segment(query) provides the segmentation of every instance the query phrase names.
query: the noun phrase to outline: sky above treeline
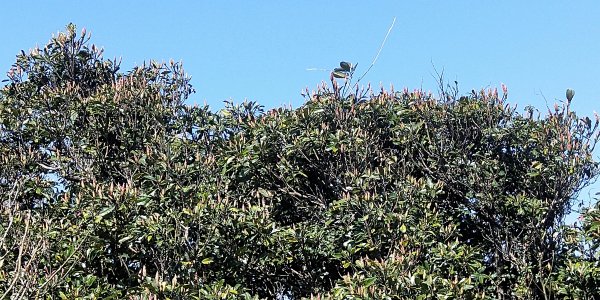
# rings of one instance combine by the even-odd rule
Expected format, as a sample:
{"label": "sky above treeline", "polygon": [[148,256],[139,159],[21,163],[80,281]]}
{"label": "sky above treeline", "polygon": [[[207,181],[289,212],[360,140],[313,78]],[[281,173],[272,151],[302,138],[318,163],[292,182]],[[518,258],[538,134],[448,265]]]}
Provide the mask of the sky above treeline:
{"label": "sky above treeline", "polygon": [[[556,102],[563,101],[567,87],[576,90],[572,107],[578,114],[591,117],[600,107],[600,7],[599,1],[281,1],[11,1],[3,3],[0,13],[2,40],[0,44],[0,76],[3,80],[21,49],[26,51],[38,45],[42,48],[51,37],[71,22],[92,35],[92,43],[105,49],[105,58],[121,57],[123,72],[148,60],[165,61],[182,61],[196,91],[188,100],[189,104],[207,104],[216,109],[222,108],[224,100],[243,101],[247,99],[271,108],[287,105],[298,108],[304,101],[301,90],[315,90],[318,84],[329,79],[328,69],[333,69],[343,60],[358,64],[356,72],[360,76],[371,64],[394,19],[395,23],[375,64],[361,82],[388,89],[392,84],[397,91],[404,88],[438,92],[437,74],[442,72],[448,82],[457,81],[461,94],[468,94],[472,89],[497,88],[503,83],[508,87],[510,103],[517,104],[521,111],[528,105],[538,108],[543,115]],[[587,189],[581,197],[589,198]]]}

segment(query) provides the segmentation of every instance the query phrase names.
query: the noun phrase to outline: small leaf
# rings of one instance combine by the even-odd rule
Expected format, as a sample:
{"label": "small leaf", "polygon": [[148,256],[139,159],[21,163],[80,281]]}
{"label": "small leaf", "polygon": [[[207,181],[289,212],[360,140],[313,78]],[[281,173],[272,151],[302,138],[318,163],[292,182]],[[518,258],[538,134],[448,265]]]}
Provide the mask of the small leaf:
{"label": "small leaf", "polygon": [[366,288],[372,285],[376,282],[376,278],[374,277],[369,277],[371,278],[366,278],[363,282],[363,287]]}
{"label": "small leaf", "polygon": [[352,67],[351,63],[350,63],[343,61],[341,62],[340,63],[340,67],[344,70],[348,72],[351,71]]}
{"label": "small leaf", "polygon": [[573,89],[567,89],[566,92],[566,97],[569,102],[571,101],[574,96],[575,93]]}
{"label": "small leaf", "polygon": [[347,75],[345,73],[339,72],[334,72],[336,71],[332,72],[333,76],[336,78],[346,78]]}
{"label": "small leaf", "polygon": [[211,258],[207,258],[203,259],[201,263],[205,265],[211,264],[213,261],[213,259]]}
{"label": "small leaf", "polygon": [[103,217],[112,212],[115,208],[115,206],[110,206],[105,208],[99,213],[98,217]]}
{"label": "small leaf", "polygon": [[132,236],[127,236],[122,238],[118,241],[119,243],[120,244],[121,244],[133,238]]}
{"label": "small leaf", "polygon": [[270,198],[274,196],[273,195],[271,191],[266,190],[262,188],[258,188],[258,193],[262,196],[266,198]]}

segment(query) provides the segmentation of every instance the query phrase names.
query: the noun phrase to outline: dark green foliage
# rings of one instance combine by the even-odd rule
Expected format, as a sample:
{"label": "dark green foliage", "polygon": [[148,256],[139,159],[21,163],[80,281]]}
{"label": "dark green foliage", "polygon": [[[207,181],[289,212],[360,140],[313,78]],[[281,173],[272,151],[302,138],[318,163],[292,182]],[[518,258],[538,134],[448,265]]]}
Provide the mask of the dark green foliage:
{"label": "dark green foliage", "polygon": [[[494,91],[483,91],[455,99],[444,94],[441,101],[419,91],[384,92],[370,95],[347,94],[346,87],[322,88],[297,109],[275,109],[266,112],[254,102],[229,103],[219,112],[183,104],[193,91],[179,64],[150,63],[121,74],[118,62],[101,59],[101,50],[89,45],[85,32],[78,38],[72,25],[43,48],[19,55],[0,96],[0,298],[215,299],[300,298],[331,299],[593,299],[600,296],[600,217],[598,204],[584,213],[580,227],[562,225],[579,190],[597,177],[598,166],[591,155],[598,138],[598,120],[581,119],[569,110],[569,102],[540,118],[531,107],[522,116]],[[355,71],[349,63],[341,63],[339,72]]]}

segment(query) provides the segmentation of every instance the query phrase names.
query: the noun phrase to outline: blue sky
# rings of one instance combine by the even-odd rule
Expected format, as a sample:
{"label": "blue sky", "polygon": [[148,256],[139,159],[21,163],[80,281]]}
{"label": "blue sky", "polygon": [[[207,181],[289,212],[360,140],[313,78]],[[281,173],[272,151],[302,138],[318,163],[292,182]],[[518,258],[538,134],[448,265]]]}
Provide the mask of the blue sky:
{"label": "blue sky", "polygon": [[3,41],[0,45],[0,70],[3,78],[21,49],[27,50],[37,45],[43,46],[51,36],[72,22],[92,33],[92,43],[105,48],[105,58],[122,57],[124,70],[151,59],[162,61],[182,61],[197,92],[190,98],[189,103],[206,103],[215,108],[220,108],[224,100],[254,100],[270,108],[291,104],[294,108],[304,103],[300,93],[306,87],[313,91],[322,80],[328,81],[329,73],[324,71],[306,71],[309,68],[333,69],[342,60],[358,63],[357,73],[362,74],[371,63],[394,17],[397,21],[376,64],[363,80],[375,86],[430,90],[437,93],[435,70],[443,70],[447,80],[458,81],[461,92],[465,94],[474,89],[507,85],[509,90],[509,101],[523,108],[530,104],[543,111],[558,99],[563,99],[567,87],[577,91],[572,106],[580,115],[592,116],[594,111],[600,111],[600,20],[600,1],[284,1],[11,1],[3,3],[0,20]]}

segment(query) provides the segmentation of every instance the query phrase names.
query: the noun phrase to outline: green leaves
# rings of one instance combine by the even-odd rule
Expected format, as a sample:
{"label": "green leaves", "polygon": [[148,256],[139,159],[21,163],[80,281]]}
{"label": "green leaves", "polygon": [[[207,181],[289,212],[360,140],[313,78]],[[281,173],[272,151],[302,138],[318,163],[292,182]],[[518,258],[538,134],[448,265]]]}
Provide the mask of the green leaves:
{"label": "green leaves", "polygon": [[109,214],[114,211],[115,208],[116,207],[111,205],[111,206],[106,207],[101,210],[95,218],[95,222],[97,223],[101,221],[103,218]]}
{"label": "green leaves", "polygon": [[582,215],[580,228],[560,226],[574,196],[599,173],[591,152],[597,141],[598,120],[577,117],[566,105],[543,117],[523,116],[492,91],[481,91],[456,100],[437,100],[421,91],[354,95],[348,87],[356,65],[343,61],[331,77],[346,79],[344,85],[321,89],[298,109],[281,108],[268,111],[255,102],[227,103],[221,111],[183,105],[193,90],[180,64],[152,62],[118,74],[118,63],[102,59],[100,51],[70,28],[33,53],[22,53],[0,96],[0,191],[2,198],[0,233],[0,298],[16,295],[23,298],[68,298],[273,299],[285,294],[301,297],[383,299],[474,298],[499,297],[531,299],[560,297],[597,298],[599,223],[598,209],[590,209]]}
{"label": "green leaves", "polygon": [[348,77],[348,74],[342,71],[340,71],[334,70],[332,73],[335,78],[344,78]]}
{"label": "green leaves", "polygon": [[356,66],[353,67],[351,63],[343,61],[342,61],[339,68],[335,68],[332,72],[332,76],[335,78],[344,78],[351,79]]}
{"label": "green leaves", "polygon": [[344,61],[342,61],[341,63],[340,61],[340,66],[343,71],[350,72],[352,68],[352,64]]}
{"label": "green leaves", "polygon": [[571,101],[574,96],[575,93],[573,89],[567,89],[566,92],[566,97],[569,102]]}

